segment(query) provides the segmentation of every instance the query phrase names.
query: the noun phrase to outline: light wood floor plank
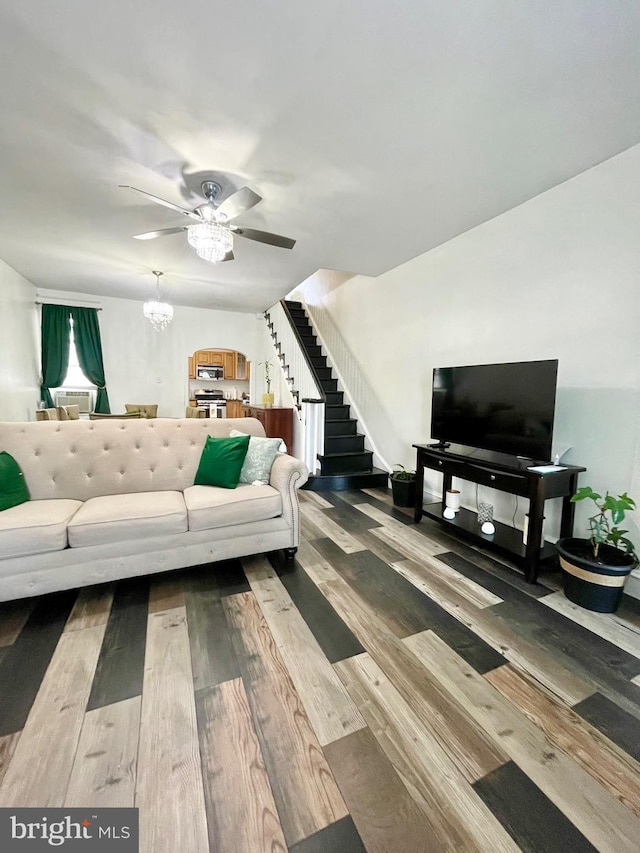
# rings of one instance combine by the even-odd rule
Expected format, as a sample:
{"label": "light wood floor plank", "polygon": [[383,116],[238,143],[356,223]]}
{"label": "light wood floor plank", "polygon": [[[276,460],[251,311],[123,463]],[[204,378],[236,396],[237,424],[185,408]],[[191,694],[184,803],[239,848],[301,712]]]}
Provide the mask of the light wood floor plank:
{"label": "light wood floor plank", "polygon": [[391,492],[377,489],[362,489],[361,491],[370,496],[390,506],[394,505]]}
{"label": "light wood floor plank", "polygon": [[541,688],[507,665],[486,673],[485,678],[506,698],[526,715],[547,737],[551,742],[568,754],[584,769],[638,816],[640,816],[640,764],[625,753],[595,728],[573,711],[561,705]]}
{"label": "light wood floor plank", "polygon": [[134,807],[137,758],[140,725],[141,697],[138,696],[86,712],[65,801],[65,807]]}
{"label": "light wood floor plank", "polygon": [[301,541],[296,557],[297,562],[302,565],[305,571],[313,580],[317,584],[327,580],[331,580],[340,579],[340,576],[330,563],[312,544],[306,541]]}
{"label": "light wood floor plank", "polygon": [[567,599],[562,592],[556,592],[538,599],[542,603],[603,638],[619,648],[640,659],[640,635],[637,631],[627,627],[620,622],[614,621],[610,614],[595,613],[578,606]]}
{"label": "light wood floor plank", "polygon": [[289,847],[347,815],[347,809],[302,704],[253,593],[244,593],[224,598],[223,603],[233,634],[234,645],[249,699],[252,713],[286,841]]}
{"label": "light wood floor plank", "polygon": [[4,778],[16,748],[21,732],[20,731],[0,737],[0,787]]}
{"label": "light wood floor plank", "polygon": [[302,516],[310,521],[320,530],[340,547],[346,553],[353,553],[359,551],[366,550],[366,546],[359,542],[339,525],[326,516],[321,509],[309,502],[301,505],[300,509]]}
{"label": "light wood floor plank", "polygon": [[539,681],[568,705],[574,705],[596,692],[596,685],[586,681],[555,661],[548,652],[524,639],[494,617],[490,610],[481,610],[473,606],[455,590],[430,574],[428,570],[414,561],[405,561],[397,570],[408,580],[439,603],[443,608],[504,656],[510,662]]}
{"label": "light wood floor plank", "polygon": [[[390,564],[405,577],[402,570],[423,569],[420,575],[423,585],[423,590],[436,601],[439,601],[437,591],[444,584],[477,608],[482,609],[501,603],[503,599],[458,572],[436,558],[423,558],[420,563],[410,560],[404,560]],[[432,585],[428,584],[432,578],[437,582]]]}
{"label": "light wood floor plank", "polygon": [[64,627],[65,632],[107,624],[113,600],[114,590],[114,584],[106,584],[87,587],[80,590],[77,599]]}
{"label": "light wood floor plank", "polygon": [[429,822],[407,790],[393,766],[369,729],[365,728],[325,747],[324,751],[346,801],[355,824],[368,853],[417,853],[442,853],[443,848],[440,840]]}
{"label": "light wood floor plank", "polygon": [[380,746],[397,770],[415,801],[423,812],[438,842],[438,846],[426,848],[441,851],[476,853],[507,851],[514,853],[518,848],[481,800],[437,740],[426,728],[395,688],[389,679],[367,653],[333,665],[358,704]]}
{"label": "light wood floor plank", "polygon": [[179,850],[188,850],[192,853],[208,853],[209,849],[196,719],[189,641],[184,606],[149,615],[147,631],[137,780],[135,805],[140,809],[140,853],[174,853]]}
{"label": "light wood floor plank", "polygon": [[197,692],[196,701],[209,832],[210,850],[238,853],[286,853],[287,848],[242,680],[238,678]]}
{"label": "light wood floor plank", "polygon": [[322,509],[331,509],[333,505],[319,494],[310,490],[305,490],[303,489],[298,492],[301,503],[310,503]]}
{"label": "light wood floor plank", "polygon": [[319,742],[323,746],[363,728],[365,724],[360,714],[289,595],[266,558],[262,557],[242,559],[243,568],[297,691],[301,699]]}
{"label": "light wood floor plank", "polygon": [[506,756],[480,729],[461,705],[451,701],[434,679],[430,679],[424,669],[408,651],[404,645],[342,579],[320,583],[319,587],[377,664],[394,683],[401,694],[466,778],[473,782],[507,761]]}
{"label": "light wood floor plank", "polygon": [[0,790],[0,806],[45,807],[62,807],[74,759],[81,728],[105,628],[105,624],[62,634],[31,709]]}
{"label": "light wood floor plank", "polygon": [[185,606],[185,579],[178,574],[172,573],[165,577],[155,575],[150,585],[148,609],[149,614]]}
{"label": "light wood floor plank", "polygon": [[427,630],[404,641],[449,693],[466,706],[470,714],[502,747],[512,759],[601,853],[617,853],[637,851],[640,834],[640,820],[573,760],[561,751],[533,724],[483,677],[470,667],[433,633]]}
{"label": "light wood floor plank", "polygon": [[358,504],[355,508],[368,516],[380,521],[380,527],[371,528],[371,533],[398,551],[406,557],[419,561],[423,559],[436,556],[445,550],[441,544],[428,539],[409,526],[397,521],[372,505],[368,504]]}

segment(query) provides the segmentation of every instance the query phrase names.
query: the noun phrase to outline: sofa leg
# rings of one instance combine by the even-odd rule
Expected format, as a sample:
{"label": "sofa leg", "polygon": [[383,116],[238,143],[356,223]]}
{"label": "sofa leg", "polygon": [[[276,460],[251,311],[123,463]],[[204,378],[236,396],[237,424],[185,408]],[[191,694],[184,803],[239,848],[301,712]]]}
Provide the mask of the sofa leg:
{"label": "sofa leg", "polygon": [[290,547],[284,549],[285,558],[287,561],[292,560],[293,560],[297,551],[297,547]]}

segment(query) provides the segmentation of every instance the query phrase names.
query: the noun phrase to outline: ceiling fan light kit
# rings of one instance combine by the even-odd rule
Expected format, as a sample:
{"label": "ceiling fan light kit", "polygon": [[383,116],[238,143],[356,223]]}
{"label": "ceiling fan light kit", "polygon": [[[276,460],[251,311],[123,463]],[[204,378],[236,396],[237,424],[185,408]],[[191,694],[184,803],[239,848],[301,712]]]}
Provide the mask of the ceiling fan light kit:
{"label": "ceiling fan light kit", "polygon": [[223,260],[227,254],[233,250],[233,239],[230,230],[214,221],[204,221],[200,223],[188,226],[187,237],[189,244],[195,249],[198,256],[210,262],[218,262]]}
{"label": "ceiling fan light kit", "polygon": [[162,331],[169,325],[173,318],[174,309],[171,305],[160,301],[159,280],[163,273],[154,269],[153,273],[156,277],[157,296],[156,300],[145,302],[143,306],[143,314],[145,318],[149,320],[151,324],[156,331]]}
{"label": "ceiling fan light kit", "polygon": [[186,231],[188,243],[195,249],[198,256],[210,262],[219,262],[233,260],[233,234],[264,244],[292,250],[296,241],[290,238],[251,228],[245,228],[226,224],[259,203],[263,198],[246,186],[233,193],[216,207],[215,202],[222,190],[221,185],[214,181],[202,181],[201,190],[206,202],[191,211],[130,185],[119,185],[123,188],[134,190],[154,202],[174,210],[194,220],[195,224],[162,229],[135,235],[135,239],[148,240],[179,233]]}

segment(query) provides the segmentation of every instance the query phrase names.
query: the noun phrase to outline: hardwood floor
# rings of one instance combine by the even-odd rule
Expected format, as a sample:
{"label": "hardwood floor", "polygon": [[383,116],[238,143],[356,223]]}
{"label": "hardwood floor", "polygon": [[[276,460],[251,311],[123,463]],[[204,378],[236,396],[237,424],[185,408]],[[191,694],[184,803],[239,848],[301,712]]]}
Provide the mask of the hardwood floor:
{"label": "hardwood floor", "polygon": [[408,511],[394,509],[386,491],[301,492],[303,542],[292,564],[276,553],[0,605],[0,806],[139,807],[142,853],[288,853],[495,853],[499,851],[637,851],[640,826],[640,603],[629,599],[615,616],[588,613],[563,599],[557,574],[542,574],[538,585],[527,585],[518,571],[453,538],[428,519],[415,526]]}

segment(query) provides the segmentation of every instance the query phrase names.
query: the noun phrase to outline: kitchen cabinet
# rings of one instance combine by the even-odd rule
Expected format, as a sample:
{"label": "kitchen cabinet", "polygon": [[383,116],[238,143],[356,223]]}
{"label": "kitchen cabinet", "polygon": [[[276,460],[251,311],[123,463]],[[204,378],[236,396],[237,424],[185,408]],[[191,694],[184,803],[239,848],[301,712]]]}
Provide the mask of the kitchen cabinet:
{"label": "kitchen cabinet", "polygon": [[241,400],[227,400],[226,405],[226,417],[231,418],[240,418],[244,417],[244,410],[245,408]]}
{"label": "kitchen cabinet", "polygon": [[236,352],[232,351],[226,351],[221,353],[223,361],[224,373],[224,379],[236,379]]}
{"label": "kitchen cabinet", "polygon": [[278,437],[282,438],[287,447],[288,453],[293,455],[293,409],[281,407],[267,407],[259,405],[246,405],[244,408],[244,413],[246,417],[253,417],[257,419],[262,423],[267,437]]}
{"label": "kitchen cabinet", "polygon": [[250,363],[244,354],[233,350],[222,350],[204,349],[195,352],[189,359],[188,364],[190,380],[197,378],[197,366],[223,366],[224,380],[250,381]]}
{"label": "kitchen cabinet", "polygon": [[236,359],[235,374],[235,380],[250,380],[249,370],[250,368],[250,363],[244,354],[236,351],[235,355]]}

